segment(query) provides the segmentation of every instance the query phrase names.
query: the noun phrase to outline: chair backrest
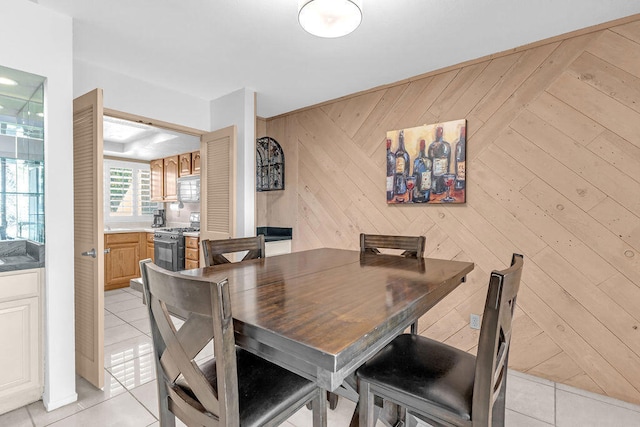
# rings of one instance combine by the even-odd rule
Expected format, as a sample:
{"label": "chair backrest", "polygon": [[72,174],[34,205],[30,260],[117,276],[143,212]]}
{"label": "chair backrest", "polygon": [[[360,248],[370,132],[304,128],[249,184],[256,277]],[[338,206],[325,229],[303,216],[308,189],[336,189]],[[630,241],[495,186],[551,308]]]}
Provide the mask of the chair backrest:
{"label": "chair backrest", "polygon": [[[159,398],[168,400],[168,409],[179,416],[187,425],[212,425],[211,414],[219,418],[220,425],[237,425],[239,417],[239,407],[236,352],[230,299],[227,279],[215,282],[192,278],[160,268],[148,260],[140,262],[144,290],[149,312],[154,349],[157,377],[159,384]],[[214,389],[193,359],[212,339],[214,343],[214,355],[216,359],[217,385]],[[189,314],[180,328],[176,329],[169,313],[169,308],[174,308]],[[188,395],[181,386],[175,385],[178,379],[187,384],[193,396]]]}
{"label": "chair backrest", "polygon": [[[513,317],[523,266],[523,256],[519,254],[513,254],[510,268],[500,271],[495,271],[491,273],[481,328],[476,361],[472,411],[473,425],[492,425],[493,408],[498,399],[504,399],[504,390],[506,386],[507,368]],[[499,405],[504,413],[503,400]]]}
{"label": "chair backrest", "polygon": [[216,264],[224,264],[232,262],[222,254],[248,251],[242,260],[261,258],[265,257],[265,244],[264,235],[259,235],[255,237],[218,240],[203,240],[202,245],[205,264],[206,267],[212,266]]}
{"label": "chair backrest", "polygon": [[381,235],[366,234],[362,233],[360,236],[360,251],[380,254],[379,248],[394,249],[403,250],[402,256],[416,258],[423,258],[426,241],[425,236],[403,236]]}

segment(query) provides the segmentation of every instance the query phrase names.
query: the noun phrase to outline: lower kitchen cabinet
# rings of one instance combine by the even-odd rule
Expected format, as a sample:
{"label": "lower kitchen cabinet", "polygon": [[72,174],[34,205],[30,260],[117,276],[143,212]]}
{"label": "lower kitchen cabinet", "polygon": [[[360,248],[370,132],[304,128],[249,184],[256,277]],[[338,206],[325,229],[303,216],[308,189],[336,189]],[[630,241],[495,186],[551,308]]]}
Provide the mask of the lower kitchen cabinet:
{"label": "lower kitchen cabinet", "polygon": [[155,260],[154,255],[154,233],[147,233],[146,236],[146,258],[150,258],[153,262]]}
{"label": "lower kitchen cabinet", "polygon": [[140,277],[139,263],[142,251],[146,251],[147,241],[147,233],[136,233],[121,233],[105,234],[105,249],[109,251],[105,255],[105,282],[104,289],[109,290],[126,287],[128,287],[131,279]]}
{"label": "lower kitchen cabinet", "polygon": [[31,269],[0,273],[0,344],[0,410],[0,414],[10,411],[40,399],[43,391],[42,320],[42,287],[43,269]]}
{"label": "lower kitchen cabinet", "polygon": [[279,255],[284,254],[291,253],[291,246],[292,240],[282,240],[280,241],[265,242],[265,255],[266,257]]}
{"label": "lower kitchen cabinet", "polygon": [[199,268],[199,237],[187,236],[185,238],[185,270]]}

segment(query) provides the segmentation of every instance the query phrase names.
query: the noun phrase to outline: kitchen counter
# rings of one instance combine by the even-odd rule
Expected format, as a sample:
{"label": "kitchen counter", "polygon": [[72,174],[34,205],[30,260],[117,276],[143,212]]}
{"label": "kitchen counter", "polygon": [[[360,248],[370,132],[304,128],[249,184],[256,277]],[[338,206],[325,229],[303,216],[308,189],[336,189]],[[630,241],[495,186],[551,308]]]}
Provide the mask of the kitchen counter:
{"label": "kitchen counter", "polygon": [[288,240],[292,240],[292,228],[278,227],[272,227],[267,226],[263,227],[257,227],[257,235],[263,234],[265,237],[265,242],[271,242]]}
{"label": "kitchen counter", "polygon": [[40,243],[28,240],[7,240],[5,241],[0,241],[0,272],[23,270],[44,267],[45,261],[45,245]]}
{"label": "kitchen counter", "polygon": [[140,227],[132,227],[128,228],[104,228],[104,234],[128,233],[138,232],[142,232],[153,233],[156,231],[164,229],[169,227],[162,228]]}

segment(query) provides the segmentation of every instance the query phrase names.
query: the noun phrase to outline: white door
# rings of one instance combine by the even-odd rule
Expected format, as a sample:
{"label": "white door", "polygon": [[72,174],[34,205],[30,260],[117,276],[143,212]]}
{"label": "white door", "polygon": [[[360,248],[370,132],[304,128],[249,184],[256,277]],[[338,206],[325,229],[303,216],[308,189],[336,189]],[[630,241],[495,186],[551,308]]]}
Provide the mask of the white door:
{"label": "white door", "polygon": [[98,388],[103,388],[104,375],[104,275],[103,168],[103,96],[102,89],[96,89],[74,100],[74,243],[75,326],[76,372]]}
{"label": "white door", "polygon": [[226,239],[236,236],[236,148],[237,130],[235,125],[212,132],[201,136],[201,225],[200,236],[201,240],[208,239]]}

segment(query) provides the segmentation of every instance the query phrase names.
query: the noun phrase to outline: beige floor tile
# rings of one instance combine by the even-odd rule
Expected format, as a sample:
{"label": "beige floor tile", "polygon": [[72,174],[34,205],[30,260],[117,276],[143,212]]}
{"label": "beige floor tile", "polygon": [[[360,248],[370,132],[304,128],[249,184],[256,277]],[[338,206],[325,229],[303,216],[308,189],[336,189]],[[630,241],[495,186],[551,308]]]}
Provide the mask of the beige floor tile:
{"label": "beige floor tile", "polygon": [[150,335],[151,333],[150,323],[149,319],[145,317],[145,318],[142,319],[129,322],[129,324],[136,328],[137,329],[141,332],[145,334]]}
{"label": "beige floor tile", "polygon": [[547,423],[553,424],[555,419],[555,388],[537,381],[533,381],[519,376],[509,376],[507,383],[507,388],[506,407],[521,414],[534,418]]}
{"label": "beige floor tile", "polygon": [[157,379],[152,381],[138,387],[134,388],[130,391],[138,401],[144,405],[157,419],[158,417],[158,404],[157,383]]}
{"label": "beige floor tile", "polygon": [[534,418],[532,418],[514,411],[507,409],[505,416],[505,427],[553,427],[555,424],[549,424]]}
{"label": "beige floor tile", "polygon": [[536,382],[553,387],[554,386],[554,382],[547,379],[528,374],[513,370],[509,369],[508,372],[509,377],[514,376],[528,380]]}
{"label": "beige floor tile", "polygon": [[139,386],[154,380],[156,376],[153,353],[149,353],[115,366],[108,368],[109,372],[124,386],[129,390],[133,389]]}
{"label": "beige floor tile", "polygon": [[117,313],[117,317],[125,321],[130,323],[137,320],[146,319],[148,320],[149,316],[148,313],[148,309],[146,305],[142,305],[133,309],[120,312]]}
{"label": "beige floor tile", "polygon": [[[327,408],[327,427],[340,426],[348,426],[354,413],[356,403],[340,396],[337,407],[334,411]],[[303,406],[300,410],[299,410],[286,421],[288,422],[296,427],[312,427],[312,411]],[[375,427],[384,427],[384,424],[379,420]]]}
{"label": "beige floor tile", "polygon": [[640,426],[640,412],[579,395],[561,390],[557,390],[556,397],[556,405],[557,411],[556,422],[556,426],[561,427],[623,427]]}
{"label": "beige floor tile", "polygon": [[122,427],[145,427],[155,422],[155,418],[137,401],[128,392],[119,396],[113,398],[52,424],[52,427],[86,427],[84,426],[99,427],[115,426]]}
{"label": "beige floor tile", "polygon": [[117,326],[125,324],[125,321],[124,321],[117,316],[108,312],[106,312],[104,318],[104,328],[107,329]]}
{"label": "beige floor tile", "polygon": [[126,390],[110,373],[104,370],[104,386],[103,390],[97,389],[81,377],[76,377],[76,389],[78,396],[78,401],[49,412],[45,408],[42,401],[35,402],[27,406],[29,412],[34,422],[37,427],[45,426],[79,412],[118,395],[123,394]]}
{"label": "beige floor tile", "polygon": [[640,412],[640,405],[636,405],[631,403],[626,402],[606,396],[563,384],[559,383],[556,386],[557,390],[561,390],[586,397],[606,403],[628,409],[638,412]]}
{"label": "beige floor tile", "polygon": [[105,347],[104,352],[104,364],[105,368],[120,364],[152,352],[153,350],[152,339],[147,335],[141,334],[134,337]]}
{"label": "beige floor tile", "polygon": [[13,411],[0,415],[0,426],[23,427],[32,427],[33,425],[29,414],[26,407],[22,407]]}
{"label": "beige floor tile", "polygon": [[129,294],[131,298],[123,301],[119,301],[110,303],[105,303],[105,309],[114,314],[140,307],[144,307],[141,298],[137,298]]}
{"label": "beige floor tile", "polygon": [[109,291],[107,294],[106,292],[104,300],[105,306],[110,305],[117,304],[117,303],[129,300],[135,300],[136,296],[124,291]]}
{"label": "beige floor tile", "polygon": [[106,329],[104,333],[104,346],[109,346],[113,344],[133,338],[142,334],[139,330],[134,327],[126,323],[121,325]]}

